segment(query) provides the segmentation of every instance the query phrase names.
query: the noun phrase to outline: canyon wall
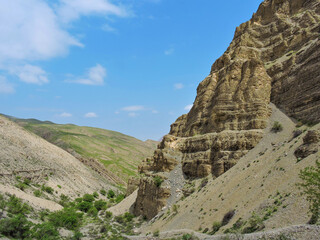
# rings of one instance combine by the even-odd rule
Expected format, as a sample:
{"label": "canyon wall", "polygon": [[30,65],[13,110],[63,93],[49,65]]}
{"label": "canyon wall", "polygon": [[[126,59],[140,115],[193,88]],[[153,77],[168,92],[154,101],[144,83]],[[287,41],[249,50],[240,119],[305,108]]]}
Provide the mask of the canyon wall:
{"label": "canyon wall", "polygon": [[153,179],[157,175],[166,179],[165,172],[171,171],[180,163],[183,172],[187,178],[195,178],[204,177],[211,174],[216,178],[235,165],[239,159],[247,153],[250,149],[254,148],[263,136],[263,130],[271,113],[268,103],[272,102],[289,116],[305,123],[318,123],[320,118],[320,0],[266,0],[261,4],[251,20],[237,27],[233,40],[224,54],[213,64],[209,75],[199,85],[197,89],[197,96],[189,113],[181,116],[171,126],[170,133],[163,138],[152,158],[146,160],[139,170],[144,176],[140,181],[138,196],[133,213],[151,218],[166,205],[168,194],[164,194],[161,186],[155,186]]}

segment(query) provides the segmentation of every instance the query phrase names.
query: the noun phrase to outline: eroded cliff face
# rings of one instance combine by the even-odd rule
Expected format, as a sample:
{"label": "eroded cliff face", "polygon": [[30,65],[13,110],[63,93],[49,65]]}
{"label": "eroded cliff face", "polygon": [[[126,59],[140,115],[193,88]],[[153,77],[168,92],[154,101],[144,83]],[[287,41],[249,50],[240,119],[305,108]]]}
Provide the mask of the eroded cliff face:
{"label": "eroded cliff face", "polygon": [[[319,39],[320,27],[320,0],[266,0],[261,5],[250,21],[242,24],[237,28],[232,42],[227,50],[212,66],[210,74],[198,86],[196,99],[192,108],[189,113],[180,117],[171,126],[170,132],[162,141],[152,158],[147,160],[140,168],[140,172],[145,174],[149,177],[141,179],[139,194],[136,204],[136,214],[143,214],[149,209],[161,209],[165,204],[165,195],[153,192],[154,183],[148,180],[155,173],[171,171],[176,165],[180,163],[185,176],[191,178],[203,177],[212,174],[217,177],[222,174],[236,164],[238,160],[257,144],[263,135],[263,130],[271,112],[269,105],[270,101],[290,116],[298,120],[306,122],[319,122],[320,118],[320,43]],[[153,211],[147,218],[153,217],[158,211]],[[153,199],[160,199],[161,205]]]}

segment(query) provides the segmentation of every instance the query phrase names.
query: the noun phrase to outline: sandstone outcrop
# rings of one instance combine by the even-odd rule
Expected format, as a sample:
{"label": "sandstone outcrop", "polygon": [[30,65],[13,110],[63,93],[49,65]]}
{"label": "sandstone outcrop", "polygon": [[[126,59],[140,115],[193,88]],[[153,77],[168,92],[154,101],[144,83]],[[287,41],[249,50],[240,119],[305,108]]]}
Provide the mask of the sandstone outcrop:
{"label": "sandstone outcrop", "polygon": [[[152,173],[171,171],[179,162],[186,177],[195,178],[202,177],[212,174],[217,177],[235,165],[239,159],[255,146],[263,136],[263,130],[271,113],[269,106],[270,101],[284,111],[287,115],[303,122],[311,122],[315,123],[320,121],[320,43],[319,39],[320,25],[320,0],[265,0],[261,5],[250,21],[242,24],[236,29],[234,38],[227,50],[212,66],[210,73],[199,85],[197,89],[197,96],[190,112],[178,118],[171,126],[170,132],[161,142],[153,157],[145,161],[144,165],[139,168],[140,172],[152,177]],[[148,182],[148,178],[142,178],[136,204],[140,214],[144,214],[149,209],[160,209],[155,195],[151,195],[154,186]],[[156,215],[157,211],[153,211],[148,217]]]}

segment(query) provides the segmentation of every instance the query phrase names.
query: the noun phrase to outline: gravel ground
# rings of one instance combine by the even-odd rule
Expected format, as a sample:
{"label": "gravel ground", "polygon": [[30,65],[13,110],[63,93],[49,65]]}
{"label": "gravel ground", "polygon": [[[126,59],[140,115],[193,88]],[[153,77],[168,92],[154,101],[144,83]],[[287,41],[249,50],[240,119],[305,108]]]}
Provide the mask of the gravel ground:
{"label": "gravel ground", "polygon": [[231,234],[225,235],[227,234],[212,236],[203,234],[189,230],[184,229],[180,230],[176,230],[165,232],[160,233],[160,237],[144,236],[128,236],[129,239],[136,240],[151,240],[168,239],[181,237],[185,234],[192,234],[196,239],[203,240],[248,240],[271,239],[278,240],[282,239],[299,240],[320,240],[320,225],[294,225],[296,226],[291,226],[283,228],[267,231],[241,235]]}

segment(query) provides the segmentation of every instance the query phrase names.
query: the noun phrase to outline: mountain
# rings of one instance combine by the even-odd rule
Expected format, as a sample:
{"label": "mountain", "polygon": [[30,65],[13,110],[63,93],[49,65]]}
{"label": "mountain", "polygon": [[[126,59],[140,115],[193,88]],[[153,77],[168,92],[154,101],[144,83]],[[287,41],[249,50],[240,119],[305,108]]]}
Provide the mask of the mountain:
{"label": "mountain", "polygon": [[[319,136],[320,108],[320,42],[319,38],[320,20],[320,0],[265,0],[249,21],[237,27],[233,40],[223,55],[213,64],[209,75],[198,86],[196,99],[189,113],[181,116],[171,126],[170,133],[164,137],[152,157],[146,159],[139,169],[143,176],[140,180],[138,195],[134,207],[134,213],[152,220],[152,224],[145,228],[145,232],[158,230],[162,231],[178,229],[212,230],[212,223],[216,222],[220,223],[225,216],[230,218],[219,231],[235,228],[246,228],[257,218],[264,220],[258,223],[266,229],[306,223],[310,217],[307,212],[308,203],[305,198],[300,196],[296,184],[299,180],[299,171],[307,166],[313,165],[319,157],[319,139],[314,143],[308,143],[308,135]],[[297,154],[300,150],[306,154],[302,157]],[[182,197],[183,191],[186,198]]]}
{"label": "mountain", "polygon": [[65,150],[70,153],[82,162],[103,176],[111,178],[115,184],[126,185],[129,177],[137,177],[138,173],[137,168],[144,158],[152,154],[158,142],[150,140],[144,142],[135,138],[113,131],[97,128],[76,126],[72,124],[57,124],[47,121],[41,121],[34,119],[20,119],[11,117],[12,120],[29,131],[43,138],[49,142]]}
{"label": "mountain", "polygon": [[[43,185],[52,188],[52,194],[49,194],[45,197],[53,200],[59,199],[61,193],[74,199],[78,194],[89,193],[103,189],[115,189],[112,179],[104,178],[91,169],[86,166],[73,156],[60,148],[31,133],[4,117],[0,116],[0,183],[0,192],[7,192],[18,196],[23,199],[25,199],[37,206],[41,206],[42,202],[39,198],[35,197],[33,191],[35,191]],[[52,202],[47,207],[52,210],[62,207]]]}

